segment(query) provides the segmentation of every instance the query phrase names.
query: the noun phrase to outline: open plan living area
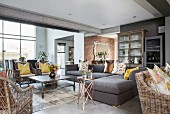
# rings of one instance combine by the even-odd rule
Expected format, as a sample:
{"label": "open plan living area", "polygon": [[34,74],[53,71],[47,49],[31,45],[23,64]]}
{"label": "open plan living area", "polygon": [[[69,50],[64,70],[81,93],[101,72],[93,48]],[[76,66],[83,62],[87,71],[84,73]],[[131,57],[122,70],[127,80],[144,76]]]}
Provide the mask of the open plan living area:
{"label": "open plan living area", "polygon": [[0,114],[170,114],[170,22],[170,0],[0,0]]}

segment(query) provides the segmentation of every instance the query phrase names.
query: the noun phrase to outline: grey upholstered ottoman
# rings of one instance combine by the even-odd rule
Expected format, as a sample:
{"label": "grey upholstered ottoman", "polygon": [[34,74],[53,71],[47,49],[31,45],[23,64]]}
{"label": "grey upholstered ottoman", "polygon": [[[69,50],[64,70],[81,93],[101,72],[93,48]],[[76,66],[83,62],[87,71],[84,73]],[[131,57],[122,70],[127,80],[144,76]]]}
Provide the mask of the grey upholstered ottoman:
{"label": "grey upholstered ottoman", "polygon": [[97,79],[94,80],[94,100],[105,103],[111,105],[117,106],[122,104],[131,99],[135,96],[137,95],[137,90],[135,82],[132,80],[125,80],[124,81],[123,76],[119,75],[120,76],[115,75],[113,76],[105,77]]}

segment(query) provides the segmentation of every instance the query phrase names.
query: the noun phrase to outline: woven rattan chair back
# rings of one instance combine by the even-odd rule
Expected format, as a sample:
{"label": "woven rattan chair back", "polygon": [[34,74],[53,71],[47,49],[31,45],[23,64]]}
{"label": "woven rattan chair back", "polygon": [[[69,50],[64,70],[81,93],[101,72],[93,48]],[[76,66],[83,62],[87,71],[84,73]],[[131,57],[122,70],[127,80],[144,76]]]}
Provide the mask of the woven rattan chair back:
{"label": "woven rattan chair back", "polygon": [[33,88],[33,86],[31,86],[26,89],[22,90],[15,85],[12,81],[5,77],[1,77],[0,75],[0,114],[24,114],[22,113],[27,114],[32,114],[32,98],[33,92],[32,94]]}
{"label": "woven rattan chair back", "polygon": [[144,72],[136,73],[136,78],[137,86],[139,94],[140,104],[141,102],[142,113],[145,114],[170,114],[170,95],[166,95],[155,91],[146,84],[144,80],[145,80],[145,78],[150,74],[146,71],[142,71]]}

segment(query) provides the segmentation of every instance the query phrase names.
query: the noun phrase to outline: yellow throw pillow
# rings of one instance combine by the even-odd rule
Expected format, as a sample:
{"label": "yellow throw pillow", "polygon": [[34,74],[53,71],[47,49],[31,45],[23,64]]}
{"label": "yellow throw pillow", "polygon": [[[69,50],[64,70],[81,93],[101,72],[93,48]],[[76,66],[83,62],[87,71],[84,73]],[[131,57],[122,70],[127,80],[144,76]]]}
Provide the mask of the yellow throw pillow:
{"label": "yellow throw pillow", "polygon": [[124,75],[124,79],[126,79],[126,81],[129,77],[131,72],[135,70],[138,70],[138,67],[130,69],[127,69]]}
{"label": "yellow throw pillow", "polygon": [[42,73],[49,73],[50,72],[49,68],[49,64],[48,63],[44,63],[44,64],[40,62],[39,63],[39,68],[40,68]]}
{"label": "yellow throw pillow", "polygon": [[31,74],[30,67],[29,68],[29,63],[23,64],[18,63],[18,68],[20,71],[20,75],[22,75]]}

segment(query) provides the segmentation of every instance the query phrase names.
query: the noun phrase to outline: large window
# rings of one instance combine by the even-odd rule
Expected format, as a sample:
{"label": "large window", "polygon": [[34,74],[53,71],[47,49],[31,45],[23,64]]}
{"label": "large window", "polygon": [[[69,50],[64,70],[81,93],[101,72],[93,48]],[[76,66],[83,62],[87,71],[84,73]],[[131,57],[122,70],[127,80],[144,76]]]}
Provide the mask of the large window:
{"label": "large window", "polygon": [[[26,59],[33,59],[35,58],[36,36],[36,26],[25,24],[13,22],[0,20],[0,64],[4,63],[3,62],[3,59],[17,59],[22,56],[26,57]],[[1,65],[0,65],[1,68],[3,66]]]}

